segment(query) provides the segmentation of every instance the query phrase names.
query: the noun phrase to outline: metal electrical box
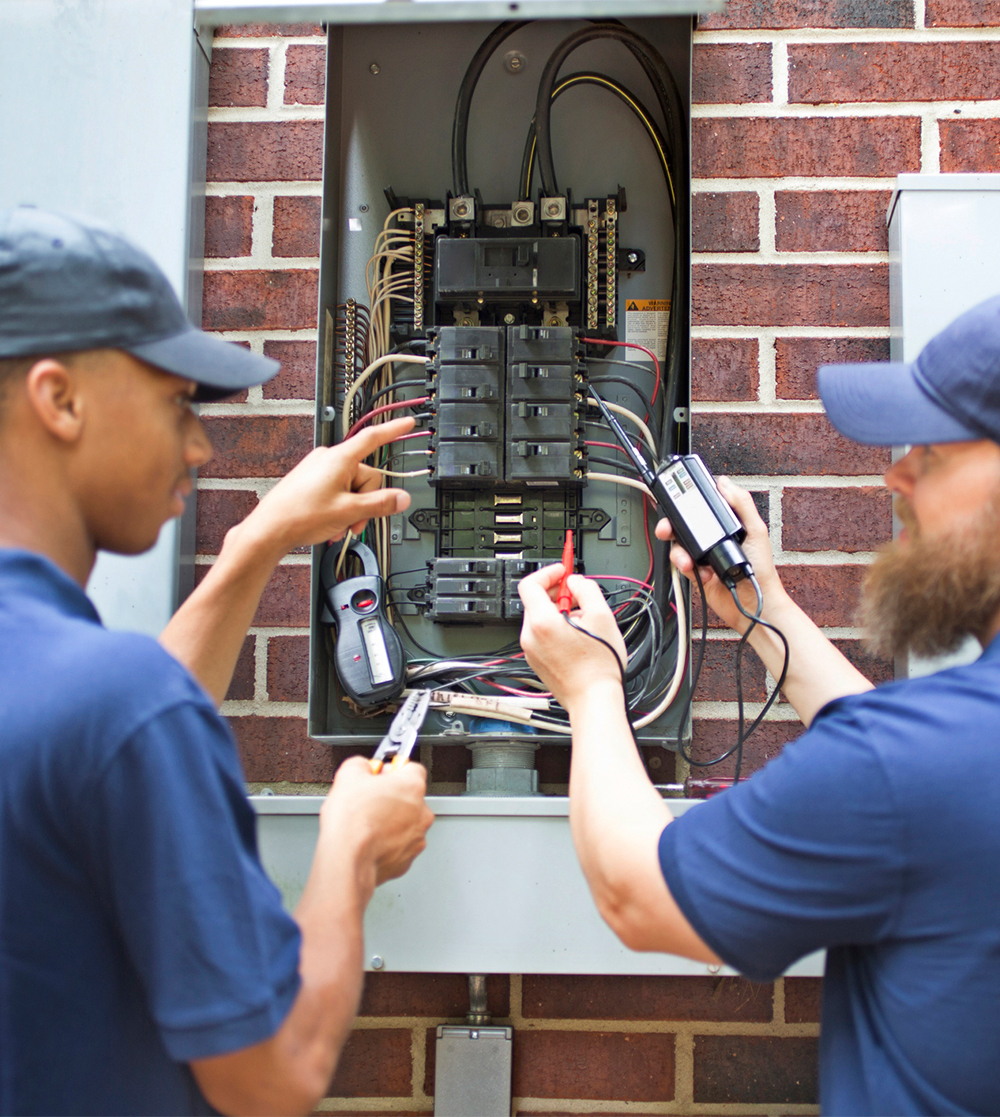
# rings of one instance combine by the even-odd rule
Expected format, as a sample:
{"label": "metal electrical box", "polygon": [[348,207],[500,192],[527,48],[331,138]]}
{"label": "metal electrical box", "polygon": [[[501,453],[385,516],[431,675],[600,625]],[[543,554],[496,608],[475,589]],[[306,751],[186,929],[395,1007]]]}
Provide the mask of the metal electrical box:
{"label": "metal electrical box", "polygon": [[[365,539],[388,580],[384,601],[410,662],[512,654],[522,621],[516,584],[524,574],[561,557],[567,528],[574,532],[576,568],[599,578],[614,605],[629,608],[635,585],[653,582],[664,629],[650,636],[649,694],[663,695],[677,651],[666,566],[650,545],[652,521],[636,488],[613,482],[621,467],[610,428],[601,429],[590,410],[587,386],[600,387],[609,402],[647,420],[658,453],[688,450],[689,366],[689,130],[692,21],[690,15],[638,16],[634,13],[692,11],[700,7],[619,5],[597,38],[591,7],[567,3],[533,20],[527,6],[504,6],[508,30],[489,52],[466,102],[466,131],[458,123],[470,67],[490,43],[496,24],[467,18],[478,5],[454,5],[461,18],[440,23],[350,24],[329,27],[316,433],[319,444],[336,443],[376,408],[424,399],[422,439],[399,444],[381,463],[413,497],[409,511],[391,519],[386,538],[371,528]],[[330,608],[333,555],[320,547],[314,557],[309,734],[330,744],[372,745],[389,724],[375,681],[367,704],[341,682],[332,651],[342,605]],[[423,744],[463,746],[487,739],[534,745],[568,740],[497,718],[455,715],[432,706],[421,737]],[[674,748],[690,733],[677,700],[638,732],[641,742]],[[530,131],[542,103],[542,78],[553,73],[550,122],[553,173],[545,174],[543,133]],[[377,379],[371,337],[380,333],[399,356],[391,382]],[[379,298],[379,249],[397,248],[392,304]],[[677,107],[664,113],[647,64],[655,56]],[[391,659],[373,621],[368,622],[384,679]],[[666,369],[667,329],[677,330],[675,377]],[[659,373],[643,351],[617,347],[623,342],[639,342],[659,356]],[[559,54],[572,35],[582,37],[573,50]]]}

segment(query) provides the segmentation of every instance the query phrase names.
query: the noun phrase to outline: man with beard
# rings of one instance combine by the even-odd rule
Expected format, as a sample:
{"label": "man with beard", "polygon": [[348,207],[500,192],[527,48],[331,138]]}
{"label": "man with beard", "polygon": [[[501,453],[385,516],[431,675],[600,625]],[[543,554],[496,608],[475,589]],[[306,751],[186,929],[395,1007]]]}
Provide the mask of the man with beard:
{"label": "man with beard", "polygon": [[[830,419],[842,433],[865,444],[913,446],[884,474],[905,528],[870,568],[863,612],[875,647],[887,655],[909,648],[926,655],[951,650],[970,634],[985,648],[977,663],[873,689],[790,599],[775,572],[766,531],[747,492],[720,478],[720,490],[748,526],[746,548],[764,593],[763,617],[786,634],[791,651],[784,693],[809,729],[750,780],[674,820],[648,779],[626,719],[619,666],[605,647],[567,625],[552,600],[563,568],[550,566],[520,583],[525,610],[522,644],[529,661],[569,712],[572,724],[571,825],[578,854],[601,914],[627,946],[728,964],[757,980],[773,980],[799,957],[827,948],[820,1057],[822,1110],[835,1114],[1000,1113],[1000,917],[1000,449],[1000,297],[963,315],[927,345],[913,364],[830,365],[819,371],[819,389]],[[571,576],[577,623],[625,654],[615,621],[595,583]],[[720,581],[707,569],[700,571],[712,609],[740,633],[748,626]],[[758,626],[749,639],[773,675],[779,676],[783,653],[777,637]],[[692,576],[692,559],[675,545],[671,559]],[[669,540],[670,524],[661,520],[656,535]],[[744,581],[745,607],[755,605]]]}

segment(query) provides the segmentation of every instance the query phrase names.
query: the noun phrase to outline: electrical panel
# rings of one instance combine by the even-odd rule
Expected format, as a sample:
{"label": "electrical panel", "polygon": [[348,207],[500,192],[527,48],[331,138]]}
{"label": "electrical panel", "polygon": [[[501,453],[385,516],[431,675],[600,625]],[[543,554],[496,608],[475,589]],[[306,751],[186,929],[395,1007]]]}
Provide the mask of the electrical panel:
{"label": "electrical panel", "polygon": [[383,613],[405,648],[406,683],[457,696],[451,706],[435,700],[421,736],[425,742],[467,744],[479,738],[567,742],[564,717],[530,678],[517,644],[522,612],[516,585],[524,575],[560,559],[571,531],[575,570],[597,580],[618,616],[628,648],[628,694],[639,741],[674,747],[684,738],[684,605],[671,581],[663,547],[651,538],[655,519],[590,392],[599,390],[652,457],[687,449],[689,273],[687,132],[691,25],[688,20],[568,21],[330,29],[317,441],[329,445],[368,425],[414,414],[417,427],[381,451],[372,463],[412,496],[408,511],[368,528],[360,546],[347,541],[316,549],[309,732],[333,744],[377,742],[390,718],[383,681],[358,698],[366,660],[338,672],[331,602],[376,601],[349,591],[369,573],[373,553],[385,588]]}

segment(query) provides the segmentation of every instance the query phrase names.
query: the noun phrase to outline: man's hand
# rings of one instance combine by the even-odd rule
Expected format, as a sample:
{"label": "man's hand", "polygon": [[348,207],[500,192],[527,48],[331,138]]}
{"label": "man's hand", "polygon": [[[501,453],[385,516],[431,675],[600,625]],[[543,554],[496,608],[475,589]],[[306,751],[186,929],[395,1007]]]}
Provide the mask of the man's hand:
{"label": "man's hand", "polygon": [[[579,697],[600,684],[610,682],[615,689],[621,691],[621,676],[619,667],[608,650],[602,644],[575,630],[558,611],[554,600],[564,569],[561,562],[541,569],[522,579],[517,588],[525,609],[520,642],[530,665],[564,708],[569,711]],[[574,608],[573,620],[582,627],[605,640],[615,648],[624,664],[627,652],[615,619],[599,587],[581,575],[571,575],[567,582]]]}
{"label": "man's hand", "polygon": [[388,766],[378,775],[373,774],[368,761],[361,757],[351,757],[340,766],[321,812],[321,826],[360,844],[361,855],[374,868],[374,883],[378,884],[403,875],[426,846],[425,834],[435,819],[424,799],[426,788],[426,771],[419,763],[411,762],[396,768]]}
{"label": "man's hand", "polygon": [[[716,479],[723,498],[729,503],[745,526],[747,535],[742,547],[752,565],[766,603],[784,592],[775,568],[767,527],[759,515],[750,493],[733,483],[728,477],[720,476]],[[741,633],[749,623],[736,608],[729,590],[710,567],[702,565],[699,569],[707,602],[712,609],[724,622]],[[694,581],[694,563],[690,555],[674,542],[670,550],[671,561],[689,580]],[[748,581],[744,580],[738,584],[741,601],[746,609],[753,614],[756,607],[756,597]],[[673,540],[672,526],[667,518],[659,520],[655,530],[656,537],[662,540]]]}
{"label": "man's hand", "polygon": [[367,456],[413,429],[414,418],[403,418],[365,428],[353,437],[331,447],[318,447],[311,452],[274,487],[236,530],[251,533],[254,538],[267,539],[282,555],[297,547],[343,538],[348,529],[358,535],[362,532],[368,519],[395,514],[409,508],[410,496],[404,490],[383,487],[384,475],[362,463]]}

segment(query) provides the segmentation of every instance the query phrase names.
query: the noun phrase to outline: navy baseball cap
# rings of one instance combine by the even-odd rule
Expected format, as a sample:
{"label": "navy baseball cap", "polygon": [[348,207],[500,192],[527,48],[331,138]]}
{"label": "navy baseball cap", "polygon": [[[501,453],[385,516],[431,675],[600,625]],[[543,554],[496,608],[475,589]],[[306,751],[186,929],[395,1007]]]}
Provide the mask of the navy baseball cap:
{"label": "navy baseball cap", "polygon": [[821,366],[818,371],[818,390],[832,424],[842,433],[857,442],[874,445],[921,444],[989,439],[1000,443],[1000,296],[989,299],[963,314],[929,341],[912,363],[893,362]]}
{"label": "navy baseball cap", "polygon": [[51,212],[28,205],[0,211],[0,359],[107,348],[120,349],[162,370],[196,381],[199,386],[195,398],[203,402],[218,399],[270,379],[279,370],[279,363],[199,330],[187,318],[170,284],[155,261],[109,227],[92,219]]}

